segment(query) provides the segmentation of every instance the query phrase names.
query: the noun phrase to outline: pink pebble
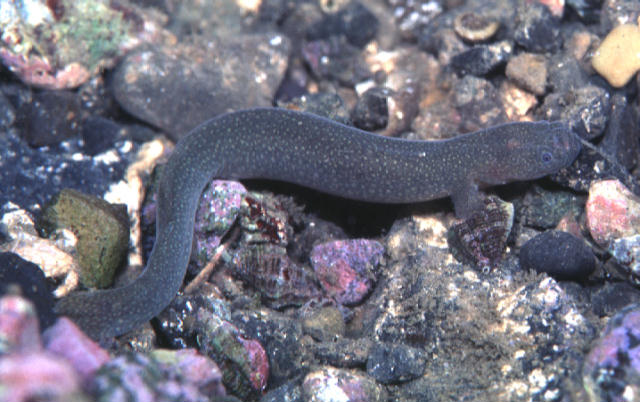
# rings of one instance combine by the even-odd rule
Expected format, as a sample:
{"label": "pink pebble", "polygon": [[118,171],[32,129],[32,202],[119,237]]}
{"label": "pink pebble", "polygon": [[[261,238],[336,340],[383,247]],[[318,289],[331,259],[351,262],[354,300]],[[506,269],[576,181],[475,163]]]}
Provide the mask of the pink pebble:
{"label": "pink pebble", "polygon": [[173,350],[156,349],[151,355],[161,361],[169,360],[174,362],[175,370],[181,373],[183,377],[188,379],[190,383],[194,385],[201,392],[208,395],[226,395],[222,380],[222,374],[216,363],[208,357],[200,354],[196,349],[190,348],[185,349]]}
{"label": "pink pebble", "polygon": [[563,15],[564,11],[565,4],[565,0],[538,0],[538,2],[544,5],[548,8],[552,15],[556,17],[560,17]]}
{"label": "pink pebble", "polygon": [[378,242],[364,239],[333,241],[315,246],[311,253],[311,263],[325,292],[339,303],[347,305],[357,304],[368,294],[376,280],[376,269],[382,257],[385,248]]}
{"label": "pink pebble", "polygon": [[46,330],[43,335],[45,346],[48,351],[68,361],[79,374],[84,382],[90,381],[98,369],[110,359],[109,354],[77,327],[72,321],[65,317],[60,317],[55,324]]}
{"label": "pink pebble", "polygon": [[255,389],[262,391],[266,389],[269,372],[269,367],[268,358],[264,349],[258,341],[251,339],[246,339],[242,336],[238,336],[237,339],[244,348],[251,368],[251,375],[249,379]]}
{"label": "pink pebble", "polygon": [[0,300],[0,343],[1,347],[0,352],[5,353],[13,353],[38,351],[42,349],[42,345],[40,336],[38,319],[34,305],[28,300],[20,296],[14,295],[5,295]]}
{"label": "pink pebble", "polygon": [[56,401],[78,400],[81,392],[78,376],[69,364],[62,359],[50,355],[45,352],[14,354],[0,358],[0,381],[1,387],[0,402],[26,402],[43,400]]}
{"label": "pink pebble", "polygon": [[601,246],[606,247],[615,239],[631,236],[640,233],[640,199],[632,193],[621,183],[617,180],[605,180],[592,183],[589,192],[586,208],[587,226],[593,239]]}

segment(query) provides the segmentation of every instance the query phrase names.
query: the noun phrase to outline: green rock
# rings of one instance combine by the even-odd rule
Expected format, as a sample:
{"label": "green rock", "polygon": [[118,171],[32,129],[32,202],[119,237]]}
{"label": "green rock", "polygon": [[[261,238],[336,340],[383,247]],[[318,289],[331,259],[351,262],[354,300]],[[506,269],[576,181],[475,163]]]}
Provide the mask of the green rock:
{"label": "green rock", "polygon": [[99,198],[87,195],[73,189],[64,189],[54,197],[44,210],[38,223],[38,228],[42,234],[48,237],[54,230],[66,228],[72,231],[77,238],[77,261],[80,268],[79,276],[82,284],[89,288],[103,288],[111,284],[116,270],[122,263],[127,254],[129,237],[129,219],[124,205],[113,205]]}

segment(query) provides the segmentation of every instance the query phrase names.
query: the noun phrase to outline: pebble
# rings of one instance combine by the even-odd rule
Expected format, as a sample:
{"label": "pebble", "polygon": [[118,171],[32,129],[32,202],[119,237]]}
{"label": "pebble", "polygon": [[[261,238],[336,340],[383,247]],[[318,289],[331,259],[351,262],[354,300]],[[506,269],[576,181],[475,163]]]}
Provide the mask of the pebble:
{"label": "pebble", "polygon": [[16,125],[19,129],[20,135],[33,147],[57,144],[79,134],[82,114],[79,101],[74,93],[67,91],[45,91],[34,94],[31,102],[25,103],[18,109]]}
{"label": "pebble", "polygon": [[640,304],[640,292],[637,287],[627,282],[605,282],[603,286],[595,289],[595,292],[592,293],[590,299],[593,312],[599,317],[610,317],[618,312],[626,306],[633,303]]}
{"label": "pebble", "polygon": [[235,325],[204,309],[199,309],[196,313],[197,322],[195,323],[198,339],[199,351],[213,357],[221,367],[225,386],[233,393],[244,399],[252,395],[257,395],[265,390],[269,374],[269,364],[268,357],[263,347],[257,340],[246,337]]}
{"label": "pebble", "polygon": [[426,354],[422,349],[416,348],[401,344],[393,345],[395,344],[377,343],[372,348],[366,364],[367,373],[381,383],[386,384],[394,384],[409,381],[419,377],[424,374],[426,362]]}
{"label": "pebble", "polygon": [[562,46],[562,37],[560,34],[559,20],[553,17],[548,7],[537,2],[533,2],[518,9],[517,17],[518,21],[514,34],[514,38],[517,43],[528,51],[536,53],[553,52]]}
{"label": "pebble", "polygon": [[260,398],[260,402],[304,402],[302,392],[302,388],[299,384],[294,381],[290,381],[290,382],[269,391]]}
{"label": "pebble", "polygon": [[80,270],[79,275],[81,283],[88,288],[103,288],[112,283],[116,270],[124,261],[128,250],[129,238],[129,218],[125,206],[111,204],[98,197],[88,195],[72,189],[65,189],[55,196],[44,209],[38,222],[39,231],[47,236],[51,236],[57,229],[70,229],[77,238],[77,260]]}
{"label": "pebble", "polygon": [[615,260],[625,268],[629,276],[629,279],[632,284],[640,285],[640,235],[634,235],[632,236],[624,237],[615,239],[608,248],[609,253],[613,256]]}
{"label": "pebble", "polygon": [[409,40],[422,36],[422,30],[426,28],[444,12],[445,7],[441,1],[431,0],[422,3],[409,0],[392,0],[388,2],[392,10],[397,29],[402,37]]}
{"label": "pebble", "polygon": [[389,114],[388,99],[392,92],[390,89],[381,87],[372,87],[366,91],[359,97],[354,109],[352,116],[353,122],[356,127],[369,131],[373,131],[385,128],[389,120]]}
{"label": "pebble", "polygon": [[556,228],[558,224],[569,216],[576,217],[582,213],[584,206],[585,198],[568,191],[562,191],[555,189],[548,189],[538,185],[534,185],[532,189],[527,194],[524,201],[526,208],[521,219],[528,226],[536,228],[549,229]]}
{"label": "pebble", "polygon": [[600,8],[601,4],[597,2],[593,2],[582,0],[566,0],[566,5],[570,8],[576,12],[581,21],[590,24],[598,22],[600,15]]}
{"label": "pebble", "polygon": [[311,264],[323,288],[327,295],[334,298],[338,303],[346,305],[353,305],[362,301],[377,281],[377,269],[382,260],[385,246],[376,241],[364,239],[334,241],[315,246],[312,251],[310,257]]}
{"label": "pebble", "polygon": [[301,49],[303,59],[315,77],[326,80],[332,81],[336,81],[344,86],[353,87],[358,83],[370,78],[371,74],[367,70],[362,55],[361,50],[347,41],[344,37],[331,36],[330,38],[306,42]]}
{"label": "pebble", "polygon": [[346,125],[350,125],[351,121],[350,116],[344,101],[338,94],[326,92],[305,94],[294,98],[286,102],[282,101],[278,103],[279,107],[301,111],[319,115]]}
{"label": "pebble", "polygon": [[325,342],[317,342],[311,345],[315,358],[322,363],[336,367],[354,368],[365,367],[374,341],[364,337],[357,339],[352,339],[345,337]]}
{"label": "pebble", "polygon": [[113,148],[117,140],[121,138],[124,130],[120,125],[113,120],[98,116],[90,116],[82,122],[81,134],[83,141],[83,149],[87,155],[94,156],[109,150]]}
{"label": "pebble", "polygon": [[331,341],[344,335],[345,331],[345,324],[341,313],[336,307],[324,307],[313,312],[302,320],[302,328],[304,333],[309,335],[318,341],[323,342]]}
{"label": "pebble", "polygon": [[520,250],[520,263],[523,268],[533,270],[539,273],[546,273],[557,280],[567,280],[584,281],[595,269],[596,257],[591,249],[584,241],[569,233],[560,231],[550,230],[542,233],[525,243]]}
{"label": "pebble", "polygon": [[513,42],[506,40],[486,45],[477,45],[454,56],[451,60],[451,65],[461,74],[470,74],[478,76],[482,76],[488,74],[507,62],[513,53],[514,49]]}
{"label": "pebble", "polygon": [[537,2],[546,6],[550,11],[553,16],[561,18],[563,16],[565,5],[565,0],[537,0]]}
{"label": "pebble", "polygon": [[416,52],[409,48],[401,48],[391,52],[380,51],[367,55],[366,60],[369,69],[375,72],[372,82],[365,82],[355,87],[358,94],[362,93],[361,86],[368,88],[372,86],[378,86],[390,90],[387,99],[388,116],[389,122],[381,133],[388,136],[399,136],[408,131],[415,117],[420,111],[422,103],[421,96],[437,93],[442,67],[436,60],[434,56],[425,52]]}
{"label": "pebble", "polygon": [[639,23],[640,21],[640,2],[633,0],[606,0],[599,8],[599,30],[602,35],[611,31],[616,27],[624,24]]}
{"label": "pebble", "polygon": [[605,89],[601,87],[593,85],[585,85],[585,86],[570,90],[566,93],[554,92],[546,96],[545,100],[539,112],[543,115],[545,119],[553,121],[560,120],[567,123],[571,129],[584,139],[591,140],[598,137],[603,134],[609,120],[611,105],[611,100],[609,92]]}
{"label": "pebble", "polygon": [[605,329],[585,359],[582,371],[585,388],[589,391],[590,400],[594,402],[617,401],[636,401],[640,391],[640,384],[638,380],[640,376],[640,356],[637,341],[640,337],[640,305],[632,304],[621,310],[617,315],[610,319]]}
{"label": "pebble", "polygon": [[613,157],[628,170],[632,170],[636,166],[640,152],[640,145],[635,134],[639,132],[640,128],[640,120],[638,111],[627,99],[623,94],[615,93],[612,98],[611,103],[611,112],[604,136],[599,145],[602,150]]}
{"label": "pebble", "polygon": [[224,396],[226,392],[222,383],[222,374],[219,368],[215,362],[209,358],[200,354],[196,349],[191,348],[176,350],[161,349],[157,348],[149,354],[151,357],[175,370],[182,377],[188,382],[198,387],[198,391],[207,396]]}
{"label": "pebble", "polygon": [[37,352],[42,350],[40,334],[40,329],[34,305],[28,300],[18,295],[5,295],[0,298],[0,338],[2,342],[0,344],[0,356],[9,354],[13,354]]}
{"label": "pebble", "polygon": [[623,24],[613,29],[605,38],[595,52],[592,59],[592,67],[609,82],[609,84],[616,88],[624,87],[640,69],[640,27],[632,24]]}
{"label": "pebble", "polygon": [[506,117],[499,94],[497,90],[490,81],[470,75],[466,75],[456,83],[453,89],[455,93],[453,99],[453,103],[460,116],[464,116],[461,120],[457,131],[458,133],[471,132],[493,125],[506,122]]}
{"label": "pebble", "polygon": [[359,48],[363,47],[375,37],[378,29],[379,22],[375,15],[370,11],[361,3],[356,1],[346,3],[346,6],[335,13],[326,15],[323,19],[317,22],[308,29],[307,34],[307,39],[310,40],[326,39],[332,36],[344,35],[349,43]]}
{"label": "pebble", "polygon": [[546,65],[546,59],[544,56],[531,53],[522,53],[509,60],[506,67],[506,76],[525,89],[537,95],[542,95],[546,92],[547,78],[548,73]]}
{"label": "pebble", "polygon": [[621,183],[617,180],[594,181],[589,188],[589,196],[585,207],[586,213],[586,224],[591,235],[597,244],[606,248],[616,239],[640,234],[640,198],[632,193]]}
{"label": "pebble", "polygon": [[375,380],[354,370],[340,369],[327,366],[308,373],[302,383],[304,402],[359,402],[363,401],[372,402],[382,402],[387,400],[387,393],[381,385],[377,384]]}
{"label": "pebble", "polygon": [[124,400],[134,402],[169,402],[178,400],[184,402],[208,402],[217,396],[226,395],[221,383],[222,375],[216,364],[210,359],[199,354],[194,349],[173,350],[157,350],[150,355],[135,353],[118,356],[104,365],[92,381],[91,387],[101,400],[117,401]]}
{"label": "pebble", "polygon": [[426,52],[437,55],[437,59],[440,65],[444,66],[450,63],[453,56],[467,49],[468,45],[456,34],[454,30],[445,27],[435,22],[439,22],[443,19],[447,20],[447,13],[440,17],[436,18],[433,24],[428,25],[421,29],[417,39],[419,47]]}
{"label": "pebble", "polygon": [[125,110],[138,118],[166,131],[173,140],[179,139],[200,123],[217,115],[237,109],[270,105],[286,69],[289,50],[289,39],[279,34],[240,35],[226,40],[200,38],[180,46],[163,46],[147,47],[129,53],[114,72],[111,87],[116,100]]}
{"label": "pebble", "polygon": [[260,309],[258,310],[239,310],[233,313],[231,320],[247,337],[257,340],[263,346],[269,361],[269,388],[278,387],[305,373],[307,369],[306,365],[310,358],[309,353],[309,338],[304,336],[300,320],[294,320],[289,316],[270,309]]}
{"label": "pebble", "polygon": [[566,168],[561,170],[555,174],[548,176],[551,180],[564,186],[576,191],[587,193],[592,183],[598,181],[616,179],[622,183],[633,192],[640,194],[640,186],[634,176],[610,155],[599,148],[586,141],[582,141],[582,150],[573,164]]}
{"label": "pebble", "polygon": [[209,282],[205,282],[199,286],[198,293],[178,294],[171,302],[156,318],[158,323],[156,333],[165,340],[167,347],[176,349],[190,347],[193,343],[200,325],[198,318],[199,311],[206,311],[210,314],[219,316],[224,320],[230,320],[229,302],[223,296],[220,289]]}
{"label": "pebble", "polygon": [[201,268],[214,256],[223,236],[227,233],[239,214],[243,199],[247,192],[246,188],[240,183],[236,181],[212,180],[205,188],[199,201],[196,213],[194,232],[194,251],[191,258],[195,260]]}
{"label": "pebble", "polygon": [[0,358],[0,383],[2,387],[0,402],[29,402],[46,400],[47,401],[83,402],[91,400],[82,391],[80,379],[70,365],[62,359],[45,353],[26,353],[22,354],[12,354]]}
{"label": "pebble", "polygon": [[[548,83],[551,90],[555,93],[560,95],[564,94],[565,98],[570,101],[573,97],[572,92],[592,84],[593,77],[588,74],[580,61],[572,55],[563,53],[561,54],[555,54],[548,57],[547,67],[548,71]],[[567,104],[566,100],[565,103],[558,106],[560,113],[562,106]]]}
{"label": "pebble", "polygon": [[55,324],[46,330],[43,334],[43,340],[46,350],[66,360],[71,365],[82,380],[86,383],[93,378],[98,369],[111,359],[109,353],[103,349],[76,326],[72,321],[65,317],[60,317]]}
{"label": "pebble", "polygon": [[530,92],[523,89],[519,86],[508,80],[506,80],[501,83],[499,90],[500,98],[503,104],[506,115],[509,121],[519,121],[530,113],[530,112],[538,103],[536,96]]}

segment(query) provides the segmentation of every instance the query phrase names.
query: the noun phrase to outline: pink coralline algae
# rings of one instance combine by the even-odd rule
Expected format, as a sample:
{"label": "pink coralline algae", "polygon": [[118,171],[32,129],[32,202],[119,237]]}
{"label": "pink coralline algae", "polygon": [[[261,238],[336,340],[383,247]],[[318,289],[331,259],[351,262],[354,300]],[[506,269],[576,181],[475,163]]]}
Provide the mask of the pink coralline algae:
{"label": "pink coralline algae", "polygon": [[6,295],[0,299],[0,353],[3,354],[28,351],[32,351],[41,349],[41,341],[39,333],[39,325],[35,309],[32,303],[20,296],[14,295]]}
{"label": "pink coralline algae", "polygon": [[224,395],[223,390],[220,385],[221,375],[216,365],[209,359],[187,350],[175,351],[166,350],[162,351],[156,350],[149,356],[138,354],[117,357],[106,364],[99,370],[93,384],[96,393],[100,396],[100,400],[115,402],[135,401],[142,402],[171,402],[175,401],[190,402],[209,402],[215,395]]}
{"label": "pink coralline algae", "polygon": [[90,380],[98,369],[110,359],[109,354],[85,334],[70,320],[65,317],[61,317],[54,325],[47,329],[43,335],[46,350],[68,361],[85,382]]}
{"label": "pink coralline algae", "polygon": [[223,373],[225,385],[235,394],[245,397],[249,395],[257,395],[266,389],[269,372],[269,365],[267,355],[263,347],[258,341],[245,337],[236,326],[207,311],[202,310],[198,312],[199,322],[199,338],[202,349],[212,357],[219,365]]}
{"label": "pink coralline algae", "polygon": [[246,190],[243,185],[238,182],[231,181],[213,180],[205,189],[199,203],[196,214],[194,237],[196,248],[195,258],[198,265],[204,266],[208,260],[212,258],[222,238],[233,224],[239,213],[242,202],[246,194]]}
{"label": "pink coralline algae", "polygon": [[589,197],[585,206],[588,228],[592,237],[600,246],[607,247],[616,239],[631,236],[640,233],[640,199],[628,190],[623,184],[616,180],[604,180],[592,183],[589,189]]}
{"label": "pink coralline algae", "polygon": [[640,338],[640,305],[636,304],[626,307],[610,320],[600,339],[595,345],[587,357],[583,367],[583,378],[585,387],[593,402],[620,402],[634,400],[640,393],[640,346],[637,342]]}
{"label": "pink coralline algae", "polygon": [[377,279],[376,270],[382,259],[385,247],[377,241],[362,239],[334,241],[318,245],[313,248],[310,258],[312,265],[325,292],[339,303],[345,305],[353,305],[359,303],[369,292]]}
{"label": "pink coralline algae", "polygon": [[181,373],[188,378],[191,383],[198,387],[199,391],[206,395],[224,395],[226,394],[222,381],[222,374],[216,364],[209,358],[200,354],[196,349],[167,350],[161,349],[157,349],[151,353],[155,359],[164,363],[172,365],[177,372]]}
{"label": "pink coralline algae", "polygon": [[118,58],[131,49],[143,43],[170,40],[173,36],[161,28],[161,18],[124,0],[117,2],[108,2],[96,0],[75,1],[71,0],[46,1],[41,0],[31,1],[2,1],[0,21],[0,60],[26,84],[49,89],[59,89],[74,88],[82,84],[102,68],[113,66]]}
{"label": "pink coralline algae", "polygon": [[79,377],[70,364],[62,358],[53,355],[43,349],[39,331],[39,326],[35,310],[32,303],[20,296],[14,295],[5,295],[0,300],[0,344],[2,348],[0,355],[0,402],[25,402],[39,400],[45,395],[48,401],[87,401],[82,391]]}
{"label": "pink coralline algae", "polygon": [[13,354],[0,358],[0,402],[28,402],[40,400],[78,402],[87,400],[82,393],[79,378],[69,364],[62,359],[43,353],[31,353]]}

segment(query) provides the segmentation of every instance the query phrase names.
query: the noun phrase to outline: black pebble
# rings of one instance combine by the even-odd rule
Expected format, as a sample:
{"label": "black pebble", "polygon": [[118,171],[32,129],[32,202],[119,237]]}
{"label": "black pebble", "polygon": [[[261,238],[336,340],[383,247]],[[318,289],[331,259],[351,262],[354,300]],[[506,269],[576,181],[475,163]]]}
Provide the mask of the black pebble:
{"label": "black pebble", "polygon": [[611,316],[615,314],[625,306],[632,303],[640,303],[640,290],[626,282],[606,282],[603,286],[592,293],[591,298],[591,304],[594,313],[600,317]]}
{"label": "black pebble", "polygon": [[16,285],[20,288],[22,296],[33,302],[36,308],[41,328],[44,329],[50,326],[55,320],[56,316],[53,311],[54,299],[48,287],[42,270],[36,265],[23,259],[16,254],[8,252],[0,253],[0,294],[4,295],[12,285]]}
{"label": "black pebble", "polygon": [[502,41],[491,45],[480,45],[473,47],[455,55],[451,60],[452,67],[461,74],[471,74],[477,76],[483,76],[494,70],[500,66],[505,64],[513,53],[513,45],[506,41]]}
{"label": "black pebble", "polygon": [[56,144],[74,136],[78,133],[82,114],[79,102],[75,94],[68,91],[45,91],[34,94],[31,102],[23,104],[18,111],[17,125],[20,129],[21,135],[31,146],[36,147]]}
{"label": "black pebble", "polygon": [[611,114],[605,132],[603,139],[600,143],[600,146],[603,151],[616,158],[616,160],[628,170],[632,170],[636,165],[638,161],[638,155],[640,151],[640,143],[638,143],[638,133],[640,129],[640,120],[637,108],[629,104],[627,97],[619,93],[615,93],[611,100]]}
{"label": "black pebble", "polygon": [[532,3],[525,6],[519,16],[519,22],[514,33],[514,37],[517,43],[529,51],[534,52],[552,52],[560,48],[562,44],[562,39],[558,20],[552,16],[550,11],[546,6],[539,3]]}
{"label": "black pebble", "polygon": [[84,151],[89,155],[94,156],[103,152],[111,148],[120,136],[121,128],[118,124],[108,119],[97,116],[88,117],[83,123],[82,128],[82,137],[84,141]]}
{"label": "black pebble", "polygon": [[389,117],[387,99],[390,95],[390,91],[386,88],[374,87],[366,91],[358,100],[354,109],[352,118],[355,126],[365,130],[372,131],[387,127]]}
{"label": "black pebble", "polygon": [[426,359],[422,350],[404,345],[386,344],[382,343],[374,346],[372,349],[366,365],[367,373],[378,381],[384,384],[396,383],[411,380],[419,377],[423,375],[426,364]]}
{"label": "black pebble", "polygon": [[367,8],[358,2],[354,1],[349,3],[343,8],[334,14],[327,15],[326,17],[312,26],[307,33],[307,39],[311,40],[326,39],[332,36],[341,34],[345,36],[349,43],[357,47],[362,47],[375,37],[379,23],[374,14],[370,12]]}
{"label": "black pebble", "polygon": [[523,268],[535,270],[540,273],[544,272],[558,280],[585,280],[595,269],[595,257],[591,249],[580,239],[570,233],[554,230],[550,230],[538,235],[524,244],[520,251],[520,263]]}
{"label": "black pebble", "polygon": [[575,12],[582,21],[588,24],[595,23],[599,21],[601,2],[603,1],[599,0],[567,0],[566,4]]}

